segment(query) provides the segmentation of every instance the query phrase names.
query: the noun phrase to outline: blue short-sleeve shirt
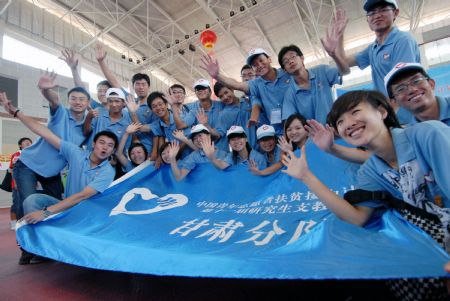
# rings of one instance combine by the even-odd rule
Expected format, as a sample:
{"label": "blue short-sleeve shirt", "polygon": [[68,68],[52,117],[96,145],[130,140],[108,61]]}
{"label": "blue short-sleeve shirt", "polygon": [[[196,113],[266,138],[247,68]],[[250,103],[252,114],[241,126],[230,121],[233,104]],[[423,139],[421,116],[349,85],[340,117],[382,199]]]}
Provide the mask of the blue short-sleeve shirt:
{"label": "blue short-sleeve shirt", "polygon": [[[448,126],[450,126],[450,97],[442,97],[438,96],[437,95],[436,100],[438,102],[439,110],[439,121],[443,122],[444,123]],[[410,126],[411,125],[421,122],[414,117],[413,117],[410,122]]]}
{"label": "blue short-sleeve shirt", "polygon": [[358,66],[361,70],[371,65],[372,71],[372,81],[373,79],[375,89],[387,95],[387,92],[384,85],[384,78],[395,65],[400,62],[415,62],[420,63],[420,52],[416,41],[409,33],[401,31],[396,27],[393,28],[382,45],[378,44],[376,41],[370,45],[364,50],[358,53],[355,57]]}
{"label": "blue short-sleeve shirt", "polygon": [[310,86],[308,89],[300,88],[294,80],[292,80],[285,94],[283,106],[282,119],[284,120],[294,113],[299,113],[307,119],[314,119],[323,124],[325,124],[327,115],[331,109],[333,103],[332,88],[333,84],[342,84],[342,79],[337,68],[324,65],[320,65],[310,69],[308,69]]}
{"label": "blue short-sleeve shirt", "polygon": [[[249,158],[250,160],[254,160],[260,170],[264,169],[268,166],[266,160],[262,154],[257,151],[252,149],[250,153]],[[231,166],[233,165],[242,164],[248,165],[249,164],[249,160],[248,159],[244,160],[238,155],[237,154],[237,158],[236,163],[233,159],[233,154],[229,153],[226,157],[224,161]]]}
{"label": "blue short-sleeve shirt", "polygon": [[68,197],[83,190],[85,187],[89,187],[101,193],[110,185],[114,178],[115,173],[114,169],[110,164],[108,160],[104,160],[101,164],[91,168],[90,152],[82,149],[71,143],[61,140],[60,153],[67,161],[69,166],[68,170],[68,174],[65,191],[65,197]]}
{"label": "blue short-sleeve shirt", "polygon": [[[60,152],[42,138],[38,138],[31,146],[22,151],[20,159],[26,166],[38,174],[44,177],[51,177],[57,175],[65,167],[67,163],[65,158],[58,153]],[[65,108],[60,103],[54,112],[50,112],[50,119],[48,125],[48,127],[52,132],[63,140],[68,141],[78,146],[79,146],[85,141],[85,137],[82,132],[84,120],[77,121],[73,118],[69,109]]]}
{"label": "blue short-sleeve shirt", "polygon": [[[202,150],[196,150],[190,154],[184,159],[182,161],[180,165],[182,169],[191,170],[195,169],[195,168],[198,164],[209,163],[211,163],[209,159]],[[219,149],[216,149],[215,154],[216,158],[223,160],[227,155],[227,153]]]}
{"label": "blue short-sleeve shirt", "polygon": [[293,79],[288,73],[281,69],[277,69],[277,78],[273,81],[268,81],[261,77],[257,77],[257,78],[248,82],[250,93],[250,97],[253,105],[258,105],[262,108],[262,112],[274,127],[278,135],[282,134],[283,129],[282,128],[281,122],[275,123],[279,120],[273,120],[271,117],[273,112],[278,111],[281,115],[283,105],[284,95],[289,85]]}

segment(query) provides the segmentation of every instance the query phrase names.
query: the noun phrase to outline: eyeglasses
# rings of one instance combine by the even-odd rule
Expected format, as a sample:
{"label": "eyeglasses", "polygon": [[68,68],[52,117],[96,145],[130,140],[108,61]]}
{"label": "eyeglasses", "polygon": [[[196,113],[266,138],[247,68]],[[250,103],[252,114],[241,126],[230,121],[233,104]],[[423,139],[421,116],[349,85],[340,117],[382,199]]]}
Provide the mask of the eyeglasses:
{"label": "eyeglasses", "polygon": [[367,14],[366,12],[366,17],[370,18],[373,17],[378,14],[385,14],[389,12],[389,11],[393,11],[395,9],[386,7],[384,8],[375,10],[371,11],[370,10]]}
{"label": "eyeglasses", "polygon": [[172,90],[171,93],[174,94],[183,94],[184,96],[185,92],[181,90]]}
{"label": "eyeglasses", "polygon": [[289,63],[289,62],[294,60],[298,55],[296,55],[298,54],[294,55],[288,58],[286,58],[282,60],[282,64],[285,65]]}
{"label": "eyeglasses", "polygon": [[423,82],[424,81],[430,79],[426,77],[418,77],[413,79],[412,79],[406,83],[403,83],[396,86],[392,89],[394,96],[399,96],[404,94],[407,93],[408,89],[409,86],[416,87],[420,86]]}

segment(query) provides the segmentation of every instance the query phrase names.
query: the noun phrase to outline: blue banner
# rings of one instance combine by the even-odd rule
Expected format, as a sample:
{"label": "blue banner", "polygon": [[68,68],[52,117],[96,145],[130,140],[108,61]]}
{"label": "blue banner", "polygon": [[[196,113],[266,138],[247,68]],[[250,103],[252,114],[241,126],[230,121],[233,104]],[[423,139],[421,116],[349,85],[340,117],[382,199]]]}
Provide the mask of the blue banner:
{"label": "blue banner", "polygon": [[[204,164],[190,173],[182,182],[175,182],[168,165],[156,170],[150,165],[116,184],[105,191],[54,217],[35,225],[22,225],[17,231],[17,237],[21,246],[28,251],[67,263],[99,269],[161,275],[213,277],[300,279],[375,279],[406,277],[425,277],[446,276],[443,267],[450,257],[427,235],[405,221],[394,212],[388,211],[364,228],[343,222],[333,215],[316,196],[301,183],[282,173],[264,177],[253,176],[244,164],[221,172],[209,164]],[[341,195],[351,188],[351,178],[357,167],[321,152],[312,144],[308,144],[307,155],[310,167],[332,190]]]}

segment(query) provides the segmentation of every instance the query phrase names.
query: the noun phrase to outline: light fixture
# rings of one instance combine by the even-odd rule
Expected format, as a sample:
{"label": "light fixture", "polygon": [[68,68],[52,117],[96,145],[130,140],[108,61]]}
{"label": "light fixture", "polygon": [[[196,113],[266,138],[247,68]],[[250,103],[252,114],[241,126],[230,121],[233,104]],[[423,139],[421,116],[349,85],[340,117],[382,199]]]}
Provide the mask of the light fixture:
{"label": "light fixture", "polygon": [[175,44],[179,44],[180,40],[179,42],[179,39],[176,39],[175,42]]}
{"label": "light fixture", "polygon": [[257,1],[256,0],[252,0],[252,5],[256,5],[257,3]]}
{"label": "light fixture", "polygon": [[240,6],[240,10],[242,13],[245,9],[245,7],[244,6]]}
{"label": "light fixture", "polygon": [[133,59],[131,58],[127,59],[130,61],[128,62],[133,62]]}
{"label": "light fixture", "polygon": [[205,27],[207,29],[209,29],[210,28],[210,24],[206,24]]}
{"label": "light fixture", "polygon": [[194,31],[194,34],[198,34],[199,32],[196,28]]}
{"label": "light fixture", "polygon": [[232,17],[236,14],[235,13],[234,11],[230,11],[230,17]]}
{"label": "light fixture", "polygon": [[186,34],[185,37],[185,39],[189,39],[189,35]]}
{"label": "light fixture", "polygon": [[190,51],[195,52],[196,51],[196,47],[192,44],[189,44],[189,49]]}
{"label": "light fixture", "polygon": [[123,53],[122,55],[122,59],[126,59],[126,57]]}
{"label": "light fixture", "polygon": [[182,49],[179,49],[178,52],[179,54],[184,55],[185,53],[186,52]]}

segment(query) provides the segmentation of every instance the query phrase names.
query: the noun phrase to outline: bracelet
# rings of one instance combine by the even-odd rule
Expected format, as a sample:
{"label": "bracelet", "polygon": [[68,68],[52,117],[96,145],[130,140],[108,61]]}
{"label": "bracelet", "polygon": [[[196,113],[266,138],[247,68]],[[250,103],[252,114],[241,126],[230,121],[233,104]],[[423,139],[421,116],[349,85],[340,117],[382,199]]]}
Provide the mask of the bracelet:
{"label": "bracelet", "polygon": [[21,109],[18,109],[14,112],[13,117],[16,118],[18,113],[20,110]]}

